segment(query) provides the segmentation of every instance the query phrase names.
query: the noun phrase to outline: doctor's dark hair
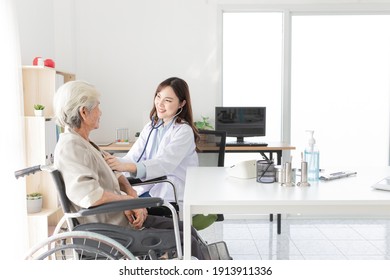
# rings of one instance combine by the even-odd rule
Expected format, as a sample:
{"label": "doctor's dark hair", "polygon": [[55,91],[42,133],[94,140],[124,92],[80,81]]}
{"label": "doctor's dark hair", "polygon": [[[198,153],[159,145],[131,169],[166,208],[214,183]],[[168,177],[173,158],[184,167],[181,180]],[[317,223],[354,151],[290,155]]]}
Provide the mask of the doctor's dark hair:
{"label": "doctor's dark hair", "polygon": [[[155,98],[159,92],[168,86],[171,87],[178,98],[181,104],[184,100],[186,101],[182,108],[178,110],[178,114],[176,119],[176,123],[183,123],[185,122],[189,124],[193,130],[195,142],[198,142],[199,138],[199,134],[197,129],[194,124],[192,108],[189,88],[187,82],[180,78],[176,77],[172,77],[167,79],[160,83],[156,90],[154,97]],[[156,118],[157,114],[154,104],[150,114],[150,118],[157,122]]]}
{"label": "doctor's dark hair", "polygon": [[53,98],[54,114],[55,114],[56,122],[60,127],[80,128],[81,125],[80,108],[85,107],[89,112],[97,106],[99,101],[100,95],[93,85],[83,81],[78,80],[68,82],[59,87]]}

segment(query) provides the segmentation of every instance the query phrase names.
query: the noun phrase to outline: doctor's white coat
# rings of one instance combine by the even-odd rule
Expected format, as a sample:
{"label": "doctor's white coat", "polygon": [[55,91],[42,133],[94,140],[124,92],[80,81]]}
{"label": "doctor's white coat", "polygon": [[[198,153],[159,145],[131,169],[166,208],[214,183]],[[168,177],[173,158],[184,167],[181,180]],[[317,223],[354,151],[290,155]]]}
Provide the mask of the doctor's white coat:
{"label": "doctor's white coat", "polygon": [[[174,122],[165,133],[158,146],[157,152],[151,157],[152,147],[157,135],[156,128],[152,132],[144,154],[140,160],[146,167],[146,177],[141,179],[146,180],[166,175],[172,181],[175,186],[179,204],[182,204],[184,193],[185,178],[188,166],[198,166],[198,157],[196,151],[196,147],[192,128],[186,123],[179,124]],[[139,195],[149,190],[151,197],[160,197],[167,201],[174,201],[174,193],[170,184],[166,183],[134,187]],[[136,162],[144,149],[149,133],[152,128],[149,122],[143,129],[139,137],[130,150],[125,156],[119,160],[129,162]]]}

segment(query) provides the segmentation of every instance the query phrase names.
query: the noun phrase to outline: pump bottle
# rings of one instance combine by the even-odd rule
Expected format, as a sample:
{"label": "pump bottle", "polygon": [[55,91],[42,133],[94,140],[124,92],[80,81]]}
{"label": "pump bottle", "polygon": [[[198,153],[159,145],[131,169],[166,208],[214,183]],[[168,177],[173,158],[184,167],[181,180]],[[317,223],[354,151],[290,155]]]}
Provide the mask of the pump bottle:
{"label": "pump bottle", "polygon": [[308,144],[305,150],[304,154],[305,160],[307,163],[308,177],[308,181],[318,181],[319,179],[319,151],[316,145],[315,144],[316,142],[313,136],[314,132],[313,130],[306,130],[309,134]]}

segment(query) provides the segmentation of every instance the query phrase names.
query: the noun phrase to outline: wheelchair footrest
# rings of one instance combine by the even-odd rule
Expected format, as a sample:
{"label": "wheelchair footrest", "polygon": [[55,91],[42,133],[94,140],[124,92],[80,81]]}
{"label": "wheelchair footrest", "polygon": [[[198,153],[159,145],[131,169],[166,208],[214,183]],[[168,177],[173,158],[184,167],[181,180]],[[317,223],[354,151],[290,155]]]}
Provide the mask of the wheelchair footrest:
{"label": "wheelchair footrest", "polygon": [[212,260],[232,260],[232,258],[229,253],[226,243],[223,241],[219,241],[221,242],[217,242],[209,244],[207,246],[211,259]]}

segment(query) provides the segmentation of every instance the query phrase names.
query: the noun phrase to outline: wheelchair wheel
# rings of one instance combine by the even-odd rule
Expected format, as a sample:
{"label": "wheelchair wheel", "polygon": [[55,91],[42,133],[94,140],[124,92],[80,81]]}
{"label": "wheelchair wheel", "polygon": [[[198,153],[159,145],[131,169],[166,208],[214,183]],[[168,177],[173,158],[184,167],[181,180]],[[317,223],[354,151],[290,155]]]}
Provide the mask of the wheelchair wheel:
{"label": "wheelchair wheel", "polygon": [[65,232],[53,235],[44,241],[31,248],[25,258],[27,260],[112,260],[125,259],[134,260],[136,259],[132,253],[122,245],[116,241],[103,235],[94,232],[78,231],[72,231],[70,232]]}

